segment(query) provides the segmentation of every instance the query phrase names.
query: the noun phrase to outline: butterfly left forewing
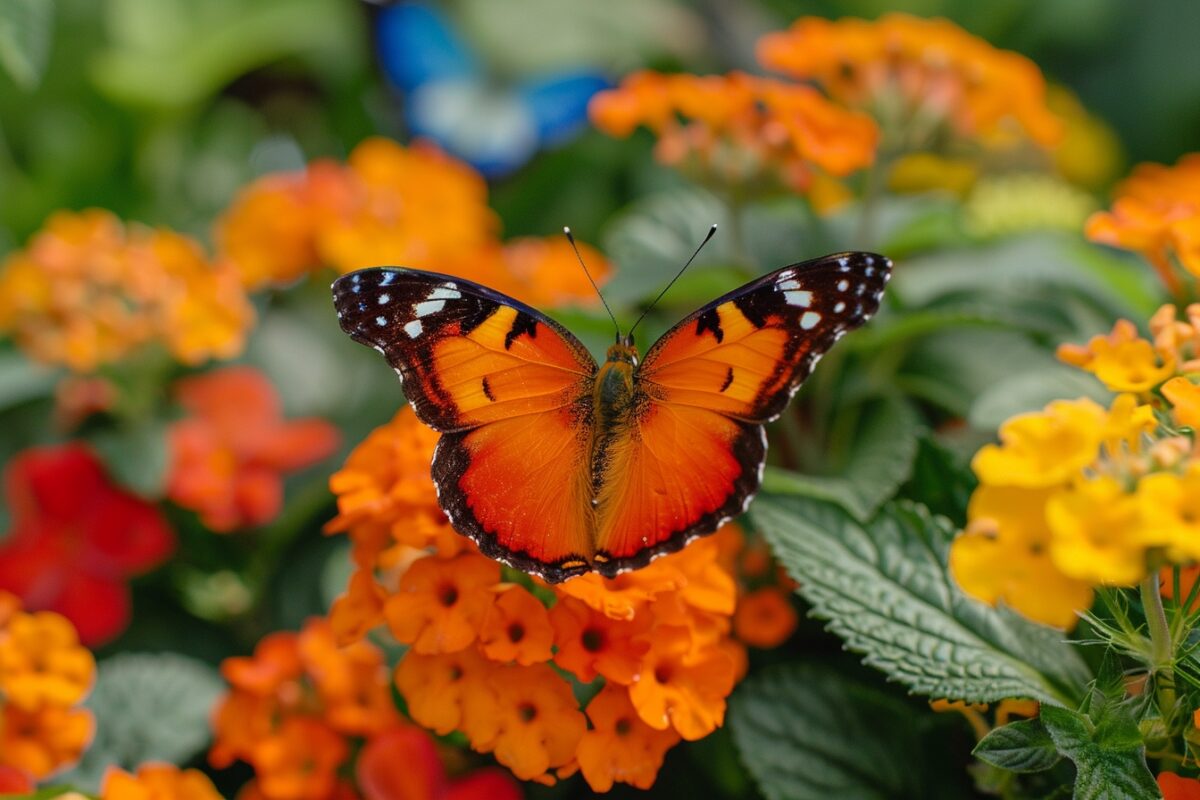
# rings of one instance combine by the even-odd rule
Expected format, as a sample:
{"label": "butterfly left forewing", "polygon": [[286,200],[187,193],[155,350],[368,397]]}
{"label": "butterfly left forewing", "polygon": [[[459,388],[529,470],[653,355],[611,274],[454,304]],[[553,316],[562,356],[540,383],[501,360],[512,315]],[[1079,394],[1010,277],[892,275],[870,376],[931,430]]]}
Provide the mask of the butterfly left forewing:
{"label": "butterfly left forewing", "polygon": [[656,555],[677,550],[692,538],[712,532],[725,520],[743,511],[760,483],[767,445],[762,424],[778,416],[823,354],[846,332],[859,326],[877,311],[892,266],[886,258],[868,253],[842,253],[783,268],[722,297],[683,320],[651,347],[636,375],[638,409],[630,426],[609,446],[597,510],[597,570],[609,574],[643,565]]}
{"label": "butterfly left forewing", "polygon": [[435,451],[432,471],[439,501],[457,531],[473,539],[484,554],[555,581],[588,569],[593,548],[590,494],[591,395],[596,363],[574,336],[541,313],[495,291],[460,278],[412,270],[377,268],[350,273],[334,283],[334,296],[340,324],[354,339],[381,351],[400,376],[407,396],[420,420],[443,433]]}

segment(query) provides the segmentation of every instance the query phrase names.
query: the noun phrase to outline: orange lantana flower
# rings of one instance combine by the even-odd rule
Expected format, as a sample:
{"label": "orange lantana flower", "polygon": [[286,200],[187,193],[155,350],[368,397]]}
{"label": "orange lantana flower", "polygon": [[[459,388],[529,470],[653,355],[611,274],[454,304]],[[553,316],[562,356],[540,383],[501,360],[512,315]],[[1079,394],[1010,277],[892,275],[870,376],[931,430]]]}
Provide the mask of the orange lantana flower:
{"label": "orange lantana flower", "polygon": [[425,558],[416,561],[402,576],[398,592],[387,600],[384,610],[390,629],[399,641],[412,645],[414,651],[423,654],[454,652],[470,645],[477,638],[482,623],[494,600],[493,590],[500,580],[500,569],[497,562],[472,553],[463,553],[451,559]]}
{"label": "orange lantana flower", "polygon": [[629,695],[641,719],[654,729],[674,728],[684,739],[693,740],[706,736],[723,722],[727,697],[733,687],[736,665],[728,654],[720,650],[693,652],[691,632],[686,629],[660,626],[653,634],[654,645],[643,662],[640,679],[630,686]]}
{"label": "orange lantana flower", "polygon": [[58,706],[44,706],[34,711],[24,711],[12,704],[6,704],[0,711],[0,764],[17,768],[40,780],[78,759],[91,740],[94,729],[94,719],[89,711]]}
{"label": "orange lantana flower", "polygon": [[64,365],[78,372],[89,372],[122,358],[151,343],[161,343],[178,361],[195,365],[212,358],[230,358],[240,353],[255,315],[234,271],[209,262],[197,243],[175,232],[124,224],[109,212],[94,209],[82,212],[59,212],[52,216],[24,249],[11,254],[0,269],[0,332],[9,332],[34,359]]}
{"label": "orange lantana flower", "polygon": [[797,626],[798,616],[787,594],[779,587],[765,587],[749,593],[740,598],[733,622],[735,635],[743,642],[753,647],[764,648],[776,647],[788,639]]}
{"label": "orange lantana flower", "polygon": [[0,632],[0,690],[6,702],[29,712],[44,706],[72,706],[82,701],[91,687],[95,674],[95,662],[90,652],[80,644],[76,631],[66,618],[51,612],[38,612],[33,614],[16,614]]}
{"label": "orange lantana flower", "polygon": [[580,741],[577,757],[582,774],[594,792],[609,791],[615,782],[627,783],[641,789],[649,789],[653,784],[666,752],[679,741],[679,734],[672,729],[660,730],[650,727],[641,719],[624,690],[608,684],[587,706],[587,715],[592,725]]}
{"label": "orange lantana flower", "polygon": [[1136,327],[1132,322],[1123,319],[1116,322],[1110,334],[1106,336],[1095,336],[1084,346],[1069,344],[1060,345],[1057,351],[1059,359],[1092,373],[1113,392],[1148,392],[1175,374],[1175,361],[1169,355],[1165,360],[1150,342],[1139,337]]}
{"label": "orange lantana flower", "polygon": [[1090,240],[1140,253],[1148,260],[1171,291],[1178,294],[1182,286],[1174,267],[1173,259],[1191,276],[1200,277],[1200,154],[1188,154],[1171,167],[1150,163],[1139,165],[1127,179],[1118,185],[1111,211],[1095,213],[1088,221],[1086,232]]}
{"label": "orange lantana flower", "polygon": [[819,175],[844,176],[872,164],[879,131],[869,117],[836,106],[810,87],[735,72],[724,76],[671,75],[645,71],[628,76],[618,88],[597,94],[590,103],[589,114],[598,128],[614,136],[628,136],[636,126],[648,126],[659,138],[656,154],[662,162],[694,169],[706,177],[727,184],[780,183],[795,191],[808,192]]}
{"label": "orange lantana flower", "polygon": [[104,777],[99,800],[220,800],[221,796],[207,776],[195,769],[182,770],[171,764],[144,764],[137,769],[136,776],[111,766]]}
{"label": "orange lantana flower", "polygon": [[336,785],[337,769],[349,756],[346,741],[317,719],[295,716],[285,719],[275,733],[255,745],[251,759],[257,769],[259,787],[265,796],[274,800],[322,800],[332,793]]}
{"label": "orange lantana flower", "polygon": [[[467,648],[457,652],[431,656],[408,652],[398,665],[395,674],[396,686],[406,701],[410,715],[417,722],[443,736],[455,730],[462,730],[471,736],[473,718],[467,711],[468,696],[475,694],[474,687],[491,682],[498,666],[480,655],[476,648]],[[487,719],[495,703],[489,696],[484,708],[473,708],[474,718]],[[477,733],[471,740],[483,742],[483,738]]]}
{"label": "orange lantana flower", "polygon": [[583,682],[593,681],[598,674],[615,683],[627,685],[637,677],[643,656],[650,648],[650,642],[645,638],[653,622],[647,615],[641,615],[628,622],[619,622],[595,610],[580,600],[568,596],[560,599],[551,610],[550,619],[554,629],[557,652],[554,658],[556,664],[574,674]]}
{"label": "orange lantana flower", "polygon": [[933,126],[944,123],[961,136],[980,137],[1000,133],[1008,123],[1038,144],[1050,148],[1062,137],[1062,122],[1047,108],[1045,79],[1035,64],[1019,54],[997,49],[945,19],[923,19],[893,12],[873,21],[850,18],[834,21],[816,17],[801,18],[785,31],[767,35],[758,43],[758,59],[764,66],[802,79],[816,81],[836,99],[855,107],[872,108],[886,131],[903,126],[908,137],[927,136]]}
{"label": "orange lantana flower", "polygon": [[284,421],[279,396],[265,376],[250,367],[231,367],[179,381],[175,388],[178,403],[191,415],[171,425],[169,436],[172,460],[166,492],[173,502],[198,512],[206,526],[218,533],[265,524],[278,515],[283,503],[283,473],[298,470],[328,456],[338,445],[338,432],[329,422],[314,418]]}
{"label": "orange lantana flower", "polygon": [[551,649],[554,642],[554,634],[546,608],[537,598],[520,586],[511,586],[500,594],[485,616],[479,632],[479,648],[488,658],[503,662],[514,661],[523,665],[547,662],[551,657]]}
{"label": "orange lantana flower", "polygon": [[1162,772],[1156,778],[1164,800],[1200,800],[1200,780],[1192,778],[1186,778],[1170,772]]}
{"label": "orange lantana flower", "polygon": [[[586,728],[584,716],[579,710],[570,685],[545,664],[499,667],[490,682],[474,683],[467,688],[466,701],[472,705],[484,705],[494,700],[496,712],[476,725],[472,745],[477,749],[494,750],[497,760],[510,768],[517,777],[528,780],[544,775],[548,770],[565,765],[573,759],[576,747]],[[478,703],[473,697],[481,694],[491,696]]]}

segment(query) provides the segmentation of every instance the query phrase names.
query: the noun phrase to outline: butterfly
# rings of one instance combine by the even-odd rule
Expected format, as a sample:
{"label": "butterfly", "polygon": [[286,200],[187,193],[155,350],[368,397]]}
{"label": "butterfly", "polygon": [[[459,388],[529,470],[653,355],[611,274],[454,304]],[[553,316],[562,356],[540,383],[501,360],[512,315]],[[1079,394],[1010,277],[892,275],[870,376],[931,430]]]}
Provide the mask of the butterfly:
{"label": "butterfly", "polygon": [[523,78],[511,84],[502,84],[491,76],[482,58],[459,34],[447,18],[435,8],[424,3],[404,2],[382,8],[377,21],[377,38],[381,65],[388,80],[405,94],[404,115],[410,134],[435,141],[444,149],[475,167],[489,179],[507,176],[525,164],[541,149],[565,144],[586,128],[588,100],[597,92],[613,85],[605,75],[588,68],[561,69]]}
{"label": "butterfly", "polygon": [[784,267],[722,296],[681,320],[639,357],[632,335],[618,336],[600,365],[574,335],[544,314],[508,296],[462,278],[403,268],[369,268],[340,277],[332,286],[339,324],[352,338],[379,351],[395,369],[418,419],[440,432],[431,468],[440,505],[457,531],[471,538],[485,555],[554,583],[592,571],[608,577],[644,566],[657,556],[674,552],[745,510],[761,482],[767,446],[764,424],[778,417],[823,354],[845,333],[861,325],[877,311],[892,268],[887,257],[848,251]]}

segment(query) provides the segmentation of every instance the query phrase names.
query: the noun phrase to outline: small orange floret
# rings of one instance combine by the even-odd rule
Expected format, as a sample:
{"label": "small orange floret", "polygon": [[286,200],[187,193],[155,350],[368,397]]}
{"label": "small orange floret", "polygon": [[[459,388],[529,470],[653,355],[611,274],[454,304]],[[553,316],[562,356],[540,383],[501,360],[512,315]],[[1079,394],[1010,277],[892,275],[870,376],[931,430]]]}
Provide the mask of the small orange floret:
{"label": "small orange floret", "polygon": [[743,642],[753,647],[764,648],[776,647],[788,639],[797,626],[798,616],[787,594],[777,587],[766,587],[751,592],[740,598],[733,622],[735,635]]}
{"label": "small orange floret", "polygon": [[29,711],[45,706],[71,706],[80,703],[91,687],[95,673],[95,662],[90,652],[80,645],[76,631],[66,618],[51,612],[38,612],[33,614],[17,614],[0,633],[0,690],[7,702]]}
{"label": "small orange floret", "polygon": [[641,719],[657,731],[673,728],[686,740],[696,740],[710,733],[723,722],[727,697],[733,687],[736,665],[731,657],[720,649],[693,651],[691,633],[686,628],[659,627],[652,637],[653,646],[642,663],[641,678],[629,687],[629,696]]}
{"label": "small orange floret", "polygon": [[534,595],[519,586],[510,586],[500,594],[485,616],[479,634],[480,649],[490,659],[502,662],[514,661],[523,665],[547,662],[551,657],[551,649],[554,642],[554,634],[546,608]]}
{"label": "small orange floret", "polygon": [[678,742],[680,737],[673,729],[658,730],[647,725],[638,715],[624,689],[614,685],[608,685],[587,705],[587,715],[592,724],[579,743],[577,756],[581,772],[594,792],[608,792],[616,782],[629,784],[641,789],[649,789],[654,782],[666,752]]}
{"label": "small orange floret", "polygon": [[561,597],[549,613],[554,629],[557,652],[554,657],[555,663],[572,673],[585,683],[594,680],[598,674],[615,683],[626,685],[632,682],[637,675],[644,655],[651,648],[646,636],[652,623],[648,614],[639,615],[627,622],[615,620],[572,597]]}
{"label": "small orange floret", "polygon": [[[411,651],[402,658],[396,669],[395,680],[397,688],[406,701],[410,714],[415,721],[441,735],[445,735],[455,730],[464,730],[474,741],[482,741],[478,735],[472,736],[472,718],[467,709],[467,699],[473,686],[490,682],[499,666],[480,655],[476,648],[467,648],[457,652],[426,657]],[[491,714],[492,703],[488,703],[486,708],[471,709],[478,716],[486,718]]]}
{"label": "small orange floret", "polygon": [[295,716],[285,719],[275,733],[257,743],[252,754],[252,762],[256,766],[259,784],[264,795],[272,800],[323,800],[333,792],[337,782],[337,769],[348,757],[346,741],[320,721],[312,718]]}
{"label": "small orange floret", "polygon": [[172,764],[144,764],[137,769],[136,776],[111,766],[105,774],[99,800],[220,800],[221,796],[207,776],[195,769],[182,770]]}
{"label": "small orange floret", "polygon": [[453,652],[471,645],[477,638],[481,624],[494,600],[493,588],[499,583],[500,570],[497,562],[475,554],[465,553],[449,559],[430,557],[417,560],[405,573],[400,582],[399,591],[386,601],[384,611],[390,628],[399,641],[410,644],[416,653],[429,654]]}

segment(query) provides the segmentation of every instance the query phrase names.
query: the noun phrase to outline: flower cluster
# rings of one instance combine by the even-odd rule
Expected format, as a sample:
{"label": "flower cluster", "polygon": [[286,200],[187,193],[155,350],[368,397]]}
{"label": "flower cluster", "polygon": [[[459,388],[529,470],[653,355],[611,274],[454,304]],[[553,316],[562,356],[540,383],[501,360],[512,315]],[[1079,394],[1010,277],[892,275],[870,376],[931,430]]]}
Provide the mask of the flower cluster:
{"label": "flower cluster", "polygon": [[213,765],[222,769],[238,759],[253,765],[256,775],[253,792],[267,800],[320,800],[342,796],[340,772],[349,760],[355,743],[387,730],[399,721],[392,699],[389,677],[381,651],[363,640],[341,648],[327,622],[312,619],[299,633],[283,632],[271,634],[259,642],[252,656],[226,659],[221,669],[232,690],[218,705],[213,716],[215,743],[208,757]]}
{"label": "flower cluster", "polygon": [[1108,410],[1088,399],[1055,401],[1040,412],[1014,416],[999,429],[1000,444],[984,446],[971,464],[981,484],[970,499],[967,530],[953,544],[949,567],[965,591],[987,602],[1004,601],[1033,619],[1068,628],[1078,611],[1088,608],[1094,585],[1131,586],[1163,563],[1187,564],[1200,558],[1200,453],[1191,432],[1200,421],[1200,388],[1190,378],[1200,364],[1200,306],[1189,306],[1186,321],[1178,320],[1175,306],[1162,307],[1151,320],[1154,341],[1139,338],[1131,322],[1120,320],[1109,335],[1094,337],[1086,346],[1064,345],[1059,357],[1090,372],[1117,394]]}
{"label": "flower cluster", "polygon": [[180,769],[174,765],[162,763],[150,763],[139,766],[135,775],[111,766],[104,777],[98,800],[220,800],[221,796],[207,776],[195,769]]}
{"label": "flower cluster", "polygon": [[175,548],[175,539],[157,507],[115,486],[90,450],[77,444],[26,450],[7,464],[5,472],[5,496],[11,515],[11,528],[0,544],[0,589],[19,596],[26,608],[55,611],[70,620],[85,643],[98,644],[112,639],[127,626],[131,612],[127,578],[148,571],[165,560]]}
{"label": "flower cluster", "polygon": [[94,725],[92,715],[78,706],[91,688],[95,673],[95,662],[90,652],[80,644],[75,630],[67,619],[53,612],[25,612],[13,595],[0,592],[0,772],[0,792],[31,790],[32,785],[77,760],[91,739]]}
{"label": "flower cluster", "polygon": [[1200,277],[1200,154],[1189,154],[1172,167],[1155,164],[1142,164],[1118,186],[1111,211],[1096,213],[1088,220],[1086,234],[1091,240],[1139,253],[1149,261],[1172,292],[1179,295],[1182,286],[1176,267],[1180,267],[1194,278]]}
{"label": "flower cluster", "polygon": [[855,108],[869,109],[886,131],[901,131],[910,145],[923,143],[942,125],[961,137],[979,139],[1018,132],[1045,148],[1060,141],[1062,122],[1047,108],[1045,80],[1036,64],[1021,55],[997,49],[945,19],[924,19],[894,12],[873,21],[849,18],[835,21],[814,17],[798,19],[788,30],[767,35],[758,43],[758,58],[763,65],[800,79],[816,81],[835,99]]}
{"label": "flower cluster", "polygon": [[618,88],[596,94],[588,110],[595,125],[612,136],[628,136],[637,126],[648,126],[658,137],[656,153],[660,161],[693,170],[703,179],[733,186],[778,181],[796,192],[818,191],[825,185],[822,176],[843,177],[872,164],[879,130],[868,116],[834,105],[812,87],[739,73],[703,76],[642,71],[626,77]]}
{"label": "flower cluster", "polygon": [[[730,635],[738,588],[732,570],[742,536],[733,526],[636,571],[608,580],[591,573],[552,587],[503,570],[450,529],[438,505],[428,466],[437,437],[406,409],[366,439],[330,481],[341,511],[328,528],[350,534],[357,571],[331,613],[333,627],[352,640],[382,622],[408,649],[396,668],[395,681],[413,719],[440,734],[461,731],[476,751],[491,752],[518,777],[549,782],[579,770],[594,790],[605,791],[618,781],[645,788],[653,783],[666,751],[679,740],[704,737],[723,722],[726,698],[744,668],[744,650]],[[766,626],[754,619],[747,627],[775,641],[791,629],[774,621],[781,612],[768,610]],[[581,685],[594,686],[582,710],[574,690]]]}
{"label": "flower cluster", "polygon": [[235,272],[226,267],[210,263],[197,243],[172,231],[123,224],[109,212],[94,209],[78,213],[60,212],[51,217],[25,248],[9,256],[0,269],[0,332],[10,332],[29,354],[40,361],[65,365],[77,372],[91,372],[153,342],[162,343],[174,357],[185,364],[197,364],[212,358],[229,358],[239,354],[255,315]]}
{"label": "flower cluster", "polygon": [[249,367],[231,367],[184,379],[175,385],[176,399],[190,415],[170,425],[169,435],[172,462],[169,470],[167,494],[176,504],[199,512],[206,527],[218,533],[264,524],[277,516],[283,502],[282,473],[303,468],[330,455],[339,443],[336,429],[324,420],[311,418],[284,422],[278,393],[263,374]]}
{"label": "flower cluster", "polygon": [[[487,187],[483,177],[469,166],[428,145],[404,146],[383,138],[370,138],[355,148],[344,166],[331,161],[316,161],[302,172],[267,175],[245,188],[217,224],[215,235],[222,258],[233,264],[249,288],[290,283],[325,265],[343,273],[377,265],[398,265],[452,274],[487,284],[537,306],[595,302],[595,297],[568,244],[560,239],[520,239],[505,243],[498,240],[498,220],[487,204]],[[610,269],[598,252],[583,246],[583,255],[598,282],[608,276]]]}

